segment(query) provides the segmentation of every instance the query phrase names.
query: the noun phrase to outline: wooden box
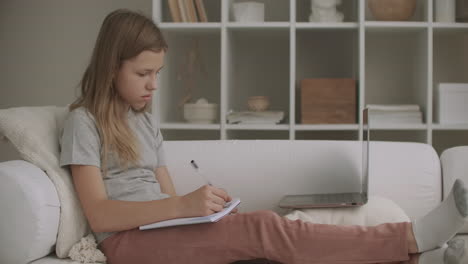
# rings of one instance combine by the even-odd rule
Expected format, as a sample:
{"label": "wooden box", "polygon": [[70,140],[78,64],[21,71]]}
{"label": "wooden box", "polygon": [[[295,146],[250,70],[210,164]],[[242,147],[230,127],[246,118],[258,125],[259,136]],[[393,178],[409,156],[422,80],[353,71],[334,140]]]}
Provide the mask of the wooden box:
{"label": "wooden box", "polygon": [[356,123],[357,103],[356,81],[352,79],[303,79],[300,84],[300,120],[302,124],[352,124]]}

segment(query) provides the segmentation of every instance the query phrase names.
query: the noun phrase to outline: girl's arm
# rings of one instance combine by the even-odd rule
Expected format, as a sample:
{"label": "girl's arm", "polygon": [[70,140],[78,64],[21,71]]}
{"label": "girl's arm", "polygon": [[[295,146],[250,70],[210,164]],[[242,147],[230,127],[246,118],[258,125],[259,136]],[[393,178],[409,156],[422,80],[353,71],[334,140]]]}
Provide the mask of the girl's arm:
{"label": "girl's arm", "polygon": [[160,186],[162,192],[171,196],[171,197],[175,197],[176,196],[176,192],[172,181],[166,166],[162,166],[164,167],[159,167],[155,170],[156,180],[159,182]]}
{"label": "girl's arm", "polygon": [[205,216],[221,210],[228,197],[227,193],[220,189],[210,186],[204,186],[191,193],[184,196],[176,196],[160,200],[140,202],[112,200],[108,199],[103,180],[100,171],[98,167],[87,165],[71,165],[71,169],[74,185],[79,199],[85,215],[91,227],[94,232],[110,232],[126,230],[136,228],[142,225],[165,220],[182,217]]}

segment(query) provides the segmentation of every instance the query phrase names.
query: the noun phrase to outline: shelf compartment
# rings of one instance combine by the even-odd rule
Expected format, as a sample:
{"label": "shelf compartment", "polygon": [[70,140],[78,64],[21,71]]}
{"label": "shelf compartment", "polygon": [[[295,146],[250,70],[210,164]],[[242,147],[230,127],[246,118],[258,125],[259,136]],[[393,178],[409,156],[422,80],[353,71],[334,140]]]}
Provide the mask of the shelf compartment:
{"label": "shelf compartment", "polygon": [[[264,5],[264,22],[281,22],[290,21],[289,11],[290,9],[290,0],[270,1],[272,0],[257,0],[254,2],[263,3]],[[235,21],[234,16],[233,7],[233,3],[242,2],[237,0],[227,0],[229,11],[229,21]]]}
{"label": "shelf compartment", "polygon": [[428,108],[428,37],[427,32],[401,32],[393,34],[388,34],[381,32],[366,33],[365,72],[366,72],[365,87],[365,104],[416,104],[420,106],[423,113],[423,122],[426,122],[425,115]]}
{"label": "shelf compartment", "polygon": [[[358,22],[358,0],[346,0],[339,4],[336,9],[344,15],[344,22]],[[311,14],[311,0],[296,0],[296,22],[309,22],[309,17]]]}
{"label": "shelf compartment", "polygon": [[466,131],[456,130],[458,131],[433,131],[433,137],[432,144],[435,149],[438,153],[439,155],[445,150],[452,147],[460,146],[464,145],[468,145],[468,130]]}
{"label": "shelf compartment", "polygon": [[327,130],[319,130],[315,131],[296,131],[295,134],[295,139],[298,140],[358,140],[359,138],[359,132],[358,130],[354,131],[347,131]]}
{"label": "shelf compartment", "polygon": [[[414,13],[412,17],[408,20],[415,22],[413,21],[427,22],[429,21],[428,16],[429,18],[429,5],[431,5],[432,1],[433,0],[417,0],[416,8]],[[368,0],[364,0],[365,20],[367,21],[377,21],[370,10]]]}
{"label": "shelf compartment", "polygon": [[227,100],[226,113],[231,110],[236,112],[243,111],[248,111],[247,102],[248,98],[252,96],[269,96],[270,104],[268,111],[283,111],[285,117],[281,123],[287,123],[289,114],[289,53],[289,30],[246,31],[230,29],[227,36],[227,55],[229,63],[226,67],[227,72],[226,89]]}
{"label": "shelf compartment", "polygon": [[[188,87],[193,87],[191,92],[192,98],[189,102],[193,103],[201,97],[206,98],[208,102],[220,104],[220,77],[221,37],[220,31],[202,32],[195,32],[163,31],[169,47],[165,60],[165,65],[158,81],[158,88],[154,101],[154,105],[158,107],[161,123],[175,123],[186,122],[183,118],[183,107],[181,103],[188,93]],[[190,75],[189,59],[190,51],[198,50],[197,56],[200,58],[194,65],[193,70],[194,74]],[[193,84],[187,80],[194,79]]]}
{"label": "shelf compartment", "polygon": [[326,78],[350,78],[356,80],[356,85],[358,82],[359,71],[358,42],[359,35],[357,30],[335,31],[337,30],[301,30],[296,32],[296,49],[295,98],[296,124],[300,124],[301,108],[301,82],[303,79]]}
{"label": "shelf compartment", "polygon": [[219,140],[220,138],[220,131],[212,130],[199,130],[195,129],[187,133],[187,130],[173,129],[162,129],[162,131],[161,132],[163,136],[165,141],[176,140]]}
{"label": "shelf compartment", "polygon": [[436,118],[438,109],[437,100],[437,90],[439,83],[468,83],[468,76],[467,72],[468,66],[468,49],[466,48],[468,45],[468,29],[466,34],[459,34],[453,31],[434,31],[433,36],[433,100],[434,110],[433,117],[434,122],[437,122]]}
{"label": "shelf compartment", "polygon": [[[208,22],[221,22],[221,2],[223,1],[215,0],[203,0],[204,5],[206,12],[208,20]],[[158,1],[153,1],[153,4],[157,3],[161,5],[161,10],[162,16],[161,21],[165,23],[173,23],[170,10],[169,5],[167,0],[160,0]],[[196,24],[194,23],[189,23],[192,24]],[[197,16],[198,18],[198,14],[197,12]]]}
{"label": "shelf compartment", "polygon": [[276,139],[281,140],[285,140],[289,139],[289,131],[283,131],[261,130],[228,130],[227,133],[227,139],[251,140],[271,140]]}

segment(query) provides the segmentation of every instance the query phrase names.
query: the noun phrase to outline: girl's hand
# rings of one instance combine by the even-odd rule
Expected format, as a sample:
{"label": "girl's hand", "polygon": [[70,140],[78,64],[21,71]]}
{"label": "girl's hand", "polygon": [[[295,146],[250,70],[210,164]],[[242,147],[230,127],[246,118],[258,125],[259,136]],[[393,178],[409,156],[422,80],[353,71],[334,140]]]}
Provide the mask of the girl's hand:
{"label": "girl's hand", "polygon": [[[231,214],[236,214],[238,212],[238,208],[237,207],[233,209],[230,213]],[[232,197],[228,195],[228,200],[227,198],[226,202],[230,202],[232,199]],[[227,193],[224,189],[221,190],[225,191]]]}
{"label": "girl's hand", "polygon": [[230,202],[231,198],[225,190],[208,185],[204,185],[198,189],[188,194],[182,196],[182,216],[187,217],[206,216],[221,211],[224,207],[226,202]]}

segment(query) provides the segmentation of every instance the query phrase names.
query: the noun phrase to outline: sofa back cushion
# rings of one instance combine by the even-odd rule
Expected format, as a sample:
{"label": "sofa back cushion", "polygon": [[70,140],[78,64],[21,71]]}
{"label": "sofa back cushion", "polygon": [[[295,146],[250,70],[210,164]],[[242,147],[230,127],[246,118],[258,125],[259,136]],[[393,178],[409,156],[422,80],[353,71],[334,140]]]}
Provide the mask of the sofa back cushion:
{"label": "sofa back cushion", "polygon": [[[441,154],[441,161],[443,173],[443,197],[446,198],[450,192],[452,186],[456,179],[461,179],[465,184],[468,188],[468,146],[460,146],[447,149]],[[459,233],[468,233],[468,220],[464,226]]]}
{"label": "sofa back cushion", "polygon": [[[241,197],[241,211],[249,211],[259,209],[271,209],[284,214],[277,206],[282,196],[288,194],[326,193],[360,191],[361,185],[362,142],[356,141],[269,140],[234,140],[230,141],[166,141],[165,146],[168,166],[178,193],[185,194],[204,184],[204,180],[196,173],[190,164],[190,160],[195,160],[203,172],[214,185],[227,189],[231,196]],[[369,194],[389,198],[397,204],[412,218],[424,215],[441,202],[441,185],[440,162],[437,154],[430,145],[418,143],[378,142],[370,142],[370,175]]]}

